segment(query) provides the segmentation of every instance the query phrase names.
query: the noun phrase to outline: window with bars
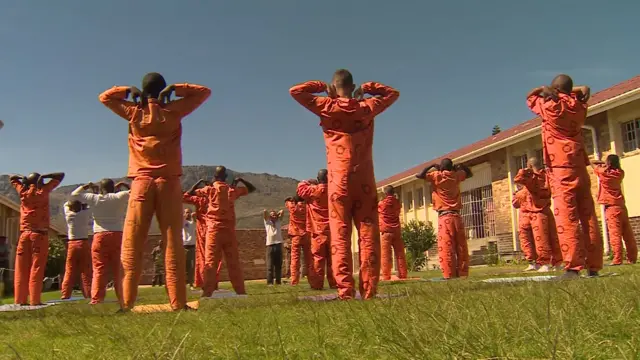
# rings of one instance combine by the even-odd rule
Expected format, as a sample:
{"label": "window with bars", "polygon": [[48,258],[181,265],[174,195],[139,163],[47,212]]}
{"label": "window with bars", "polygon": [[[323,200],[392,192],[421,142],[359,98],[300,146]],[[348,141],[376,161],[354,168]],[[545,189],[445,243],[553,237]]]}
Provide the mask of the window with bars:
{"label": "window with bars", "polygon": [[635,150],[640,149],[640,119],[635,119],[635,120],[627,122],[621,124],[621,132],[623,140],[623,148],[624,152],[630,152]]}
{"label": "window with bars", "polygon": [[406,194],[405,201],[405,207],[408,211],[409,210],[413,209],[413,195],[412,191],[408,191]]}
{"label": "window with bars", "polygon": [[490,185],[463,192],[461,196],[463,208],[461,213],[465,227],[468,239],[481,238],[485,238],[495,236],[495,211],[492,193],[492,188]]}
{"label": "window with bars", "polygon": [[419,187],[416,191],[416,207],[419,208],[423,207],[425,203],[424,194],[424,189],[423,187]]}
{"label": "window with bars", "polygon": [[522,154],[524,155],[516,156],[515,157],[516,171],[522,169],[527,168],[528,156],[527,154]]}

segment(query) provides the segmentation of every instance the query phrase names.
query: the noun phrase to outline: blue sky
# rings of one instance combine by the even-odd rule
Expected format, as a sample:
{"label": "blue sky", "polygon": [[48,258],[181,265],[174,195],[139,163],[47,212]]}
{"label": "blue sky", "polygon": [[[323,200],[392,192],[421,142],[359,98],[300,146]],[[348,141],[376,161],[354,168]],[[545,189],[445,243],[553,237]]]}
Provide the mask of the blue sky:
{"label": "blue sky", "polygon": [[532,117],[523,100],[528,89],[546,82],[558,72],[566,72],[597,91],[640,73],[640,49],[637,45],[637,15],[640,11],[640,1],[607,2],[588,0],[578,2],[493,0],[426,1],[320,1],[145,1],[96,1],[66,0],[54,2],[27,0],[3,3],[0,15],[0,117],[6,124],[0,132],[0,173],[66,171],[69,184],[125,174],[127,163],[127,125],[96,101],[100,92],[114,85],[138,85],[146,71],[163,72],[168,82],[194,82],[213,88],[210,100],[184,121],[183,153],[184,165],[223,164],[237,171],[265,172],[298,178],[310,178],[326,161],[319,121],[290,98],[287,90],[292,84],[314,79],[329,81],[335,68],[350,68],[357,82],[375,80],[398,88],[402,95],[397,103],[377,119],[374,156],[378,180],[489,135],[495,123],[506,129]]}

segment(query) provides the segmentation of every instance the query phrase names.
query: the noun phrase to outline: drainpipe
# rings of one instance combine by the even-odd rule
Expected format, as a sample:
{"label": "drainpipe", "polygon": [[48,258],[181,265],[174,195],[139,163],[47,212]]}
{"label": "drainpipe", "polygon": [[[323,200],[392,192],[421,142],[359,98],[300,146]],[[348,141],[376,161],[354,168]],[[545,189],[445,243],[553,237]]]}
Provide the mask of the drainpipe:
{"label": "drainpipe", "polygon": [[[602,227],[602,231],[604,246],[604,253],[609,255],[610,249],[607,227],[605,212],[605,208],[604,205],[600,205],[601,217]],[[588,125],[583,125],[583,128],[589,130],[592,135],[592,141],[594,145],[594,156],[596,161],[600,161],[600,153],[598,145],[597,136],[596,130],[594,126]],[[597,177],[598,188],[600,185],[600,181]]]}

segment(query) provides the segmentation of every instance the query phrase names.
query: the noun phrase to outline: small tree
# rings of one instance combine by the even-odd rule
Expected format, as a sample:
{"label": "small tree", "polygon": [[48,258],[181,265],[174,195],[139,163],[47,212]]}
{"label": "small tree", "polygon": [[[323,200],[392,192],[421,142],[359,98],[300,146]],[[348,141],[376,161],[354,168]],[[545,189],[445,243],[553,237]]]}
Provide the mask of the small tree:
{"label": "small tree", "polygon": [[495,125],[492,130],[492,136],[494,136],[501,132],[501,129],[499,125]]}
{"label": "small tree", "polygon": [[415,220],[410,220],[402,229],[402,238],[409,255],[407,260],[410,271],[417,271],[420,267],[424,265],[426,259],[425,252],[429,250],[436,242],[437,237],[431,222],[426,222]]}
{"label": "small tree", "polygon": [[65,244],[63,240],[57,237],[49,237],[49,250],[45,274],[46,277],[54,277],[62,273],[65,265],[66,257],[66,251]]}

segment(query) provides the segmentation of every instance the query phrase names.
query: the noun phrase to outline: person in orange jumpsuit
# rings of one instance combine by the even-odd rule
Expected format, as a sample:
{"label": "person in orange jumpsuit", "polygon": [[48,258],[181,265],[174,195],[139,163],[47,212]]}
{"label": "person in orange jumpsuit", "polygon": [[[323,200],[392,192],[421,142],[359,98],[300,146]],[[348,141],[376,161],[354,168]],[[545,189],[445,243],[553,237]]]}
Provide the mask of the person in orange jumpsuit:
{"label": "person in orange jumpsuit", "polygon": [[330,226],[328,192],[328,172],[325,168],[318,171],[317,179],[299,182],[297,190],[297,195],[301,197],[307,204],[307,228],[311,234],[311,251],[312,255],[311,264],[311,270],[308,275],[309,283],[312,289],[318,290],[322,290],[324,286],[325,270],[326,268],[326,277],[329,284],[330,288],[337,288],[338,285],[333,272],[332,263],[333,259],[332,254],[334,247],[332,247]]}
{"label": "person in orange jumpsuit", "polygon": [[121,182],[116,184],[112,179],[102,179],[98,185],[91,183],[77,187],[71,194],[70,198],[88,204],[92,211],[93,219],[93,235],[91,249],[93,268],[93,277],[91,291],[91,304],[98,304],[103,302],[106,294],[109,271],[113,279],[115,293],[120,303],[122,299],[122,275],[120,258],[122,242],[122,233],[125,215],[130,192],[128,184]]}
{"label": "person in orange jumpsuit", "polygon": [[65,266],[65,271],[61,289],[61,299],[71,299],[73,289],[79,274],[81,278],[82,292],[85,299],[88,299],[91,295],[92,269],[91,247],[89,241],[89,231],[91,224],[92,212],[90,208],[86,205],[77,200],[73,200],[66,202],[63,206],[63,211],[68,230],[67,252]]}
{"label": "person in orange jumpsuit", "polygon": [[[16,250],[14,282],[14,303],[22,305],[40,305],[45,268],[47,263],[49,242],[48,237],[50,219],[49,214],[49,200],[50,194],[64,179],[65,173],[55,173],[43,175],[33,173],[27,176],[15,175],[10,176],[10,182],[18,193],[21,201],[20,212],[20,235]],[[46,184],[44,179],[50,179]]]}
{"label": "person in orange jumpsuit", "polygon": [[[208,200],[206,197],[193,195],[192,194],[201,183],[199,181],[189,190],[183,194],[183,200],[184,202],[195,206],[196,230],[196,248],[195,273],[194,288],[202,288],[204,282],[203,278],[205,257],[206,233],[207,227],[206,220],[206,216],[208,204]],[[205,181],[205,185],[208,185]]]}
{"label": "person in orange jumpsuit", "polygon": [[513,181],[521,185],[526,198],[526,208],[521,208],[521,218],[530,230],[532,238],[526,239],[529,243],[532,239],[535,246],[534,252],[536,263],[539,272],[549,272],[561,266],[562,262],[562,255],[557,235],[555,219],[550,208],[551,204],[551,192],[549,186],[548,178],[538,159],[533,157],[528,160],[528,168],[519,170]]}
{"label": "person in orange jumpsuit", "polygon": [[460,182],[472,177],[472,173],[468,167],[459,164],[454,166],[451,159],[446,158],[442,160],[440,165],[432,165],[426,168],[415,177],[427,180],[431,184],[434,207],[438,214],[438,233],[437,240],[440,265],[444,279],[448,279],[468,276],[469,268],[469,256],[464,224],[460,212],[462,205],[460,193]]}
{"label": "person in orange jumpsuit", "polygon": [[587,169],[589,163],[581,128],[585,124],[590,90],[587,86],[574,87],[572,79],[566,75],[559,75],[554,78],[550,87],[544,86],[531,90],[527,96],[527,106],[542,119],[542,133],[544,161],[548,168],[547,173],[551,187],[558,235],[566,271],[562,278],[567,279],[578,278],[580,270],[587,269],[589,276],[597,276],[603,265],[603,242],[598,226],[594,202],[590,192],[591,182]]}
{"label": "person in orange jumpsuit", "polygon": [[[306,230],[306,215],[307,205],[301,197],[297,196],[285,199],[285,205],[289,213],[289,217],[288,234],[291,240],[291,261],[290,265],[291,279],[291,285],[294,286],[299,283],[300,273],[301,250],[305,265],[309,270],[306,274],[313,273],[311,243],[309,235]],[[310,277],[306,280],[310,281]]]}
{"label": "person in orange jumpsuit", "polygon": [[613,252],[613,260],[611,266],[622,265],[623,253],[622,241],[624,240],[624,244],[626,248],[626,256],[628,264],[635,264],[637,261],[637,256],[638,250],[633,230],[630,223],[627,210],[624,196],[622,192],[622,182],[624,178],[624,172],[621,167],[619,156],[612,154],[606,158],[606,163],[596,161],[593,165],[593,169],[600,181],[598,193],[598,203],[605,206],[605,215],[609,237]]}
{"label": "person in orange jumpsuit", "polygon": [[230,205],[239,198],[255,191],[255,187],[247,181],[241,178],[235,178],[234,183],[243,183],[242,187],[231,186],[226,183],[227,175],[225,166],[218,166],[215,171],[213,184],[193,191],[193,195],[205,197],[209,200],[207,214],[207,232],[205,254],[204,283],[202,297],[211,297],[218,286],[218,278],[215,273],[223,255],[224,256],[229,274],[229,279],[236,294],[240,295],[245,294],[244,277],[242,266],[239,258],[238,245],[235,230],[235,217],[232,213],[235,209]]}
{"label": "person in orange jumpsuit", "polygon": [[[185,255],[182,245],[182,193],[180,178],[182,174],[181,120],[200,106],[210,96],[211,90],[203,86],[183,83],[166,86],[164,78],[159,73],[148,73],[142,80],[142,92],[134,87],[116,86],[100,94],[99,100],[111,110],[129,122],[129,164],[128,177],[132,179],[130,198],[126,215],[121,256],[124,271],[122,311],[127,311],[133,307],[137,297],[138,287],[143,265],[144,247],[153,215],[156,214],[162,235],[165,258],[166,284],[171,307],[175,311],[186,309],[186,292]],[[170,96],[174,93],[181,98],[172,101]],[[126,101],[130,95],[133,101]]]}
{"label": "person in orange jumpsuit", "polygon": [[402,238],[400,222],[400,216],[401,206],[399,201],[396,197],[394,188],[391,186],[384,187],[385,197],[379,201],[378,206],[379,220],[381,235],[382,275],[382,280],[391,280],[391,271],[393,266],[392,251],[395,253],[398,271],[398,278],[403,279],[407,279],[407,267],[404,244]]}
{"label": "person in orange jumpsuit", "polygon": [[531,201],[529,192],[525,187],[517,184],[519,188],[513,195],[512,206],[518,210],[518,235],[520,242],[520,246],[525,259],[529,264],[527,268],[523,271],[534,271],[539,270],[540,267],[536,261],[538,257],[536,252],[531,225],[529,213],[530,213],[530,205]]}
{"label": "person in orange jumpsuit", "polygon": [[[366,82],[356,89],[352,75],[348,70],[341,69],[334,73],[331,86],[319,81],[309,81],[290,88],[290,95],[300,104],[319,117],[325,140],[329,181],[328,188],[333,271],[338,285],[338,295],[340,299],[350,299],[355,297],[351,243],[351,234],[354,222],[357,230],[360,260],[359,290],[362,298],[369,299],[376,295],[380,272],[380,236],[378,223],[376,187],[372,154],[374,127],[374,118],[394,103],[399,97],[399,92],[391,87],[375,82]],[[327,91],[327,97],[316,95]],[[365,99],[364,94],[373,96]]]}

